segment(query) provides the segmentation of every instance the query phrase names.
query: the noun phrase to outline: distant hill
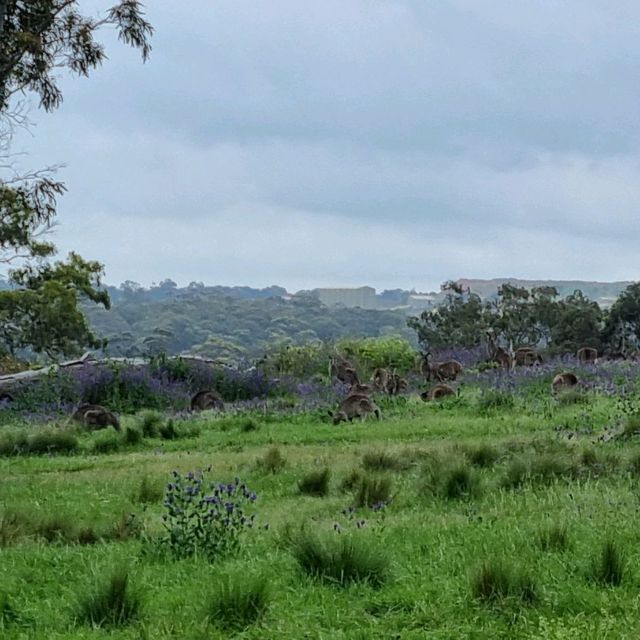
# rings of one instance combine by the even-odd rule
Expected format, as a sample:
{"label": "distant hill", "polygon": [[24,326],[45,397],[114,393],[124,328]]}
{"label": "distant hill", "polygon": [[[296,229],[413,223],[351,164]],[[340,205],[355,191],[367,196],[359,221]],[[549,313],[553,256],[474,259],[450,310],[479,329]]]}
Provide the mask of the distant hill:
{"label": "distant hill", "polygon": [[576,290],[580,290],[588,298],[597,302],[601,307],[607,307],[611,305],[622,291],[634,281],[604,282],[591,281],[533,280],[526,280],[514,278],[476,279],[460,278],[457,282],[483,298],[494,298],[497,294],[498,287],[504,284],[509,284],[529,289],[542,286],[551,286],[557,289],[561,298],[571,294]]}

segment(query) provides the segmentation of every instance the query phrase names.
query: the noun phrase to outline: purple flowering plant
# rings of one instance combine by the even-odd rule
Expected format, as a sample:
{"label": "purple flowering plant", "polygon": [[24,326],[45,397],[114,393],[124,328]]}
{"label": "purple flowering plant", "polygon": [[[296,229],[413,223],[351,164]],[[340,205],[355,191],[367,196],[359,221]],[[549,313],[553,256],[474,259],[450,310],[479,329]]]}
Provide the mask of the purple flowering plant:
{"label": "purple flowering plant", "polygon": [[164,502],[165,512],[162,517],[165,533],[161,541],[175,557],[182,558],[200,554],[212,561],[237,549],[240,543],[243,532],[254,525],[255,514],[246,515],[246,507],[256,501],[257,495],[236,477],[232,483],[205,483],[204,471],[190,471],[183,476],[177,471],[172,471],[172,481],[167,484]]}

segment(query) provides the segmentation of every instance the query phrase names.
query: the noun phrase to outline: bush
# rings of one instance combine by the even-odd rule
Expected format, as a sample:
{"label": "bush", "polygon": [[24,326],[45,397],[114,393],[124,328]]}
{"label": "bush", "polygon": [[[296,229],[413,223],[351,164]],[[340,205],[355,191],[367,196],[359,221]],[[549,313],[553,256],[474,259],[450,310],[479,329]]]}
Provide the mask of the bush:
{"label": "bush", "polygon": [[257,461],[257,466],[262,472],[275,474],[281,471],[286,464],[286,461],[277,447],[272,447],[266,452],[262,458]]}
{"label": "bush", "polygon": [[228,575],[219,582],[212,593],[208,596],[206,604],[206,616],[210,624],[226,631],[240,631],[255,623],[263,616],[267,609],[269,601],[269,594],[267,581],[263,576],[247,578],[243,573],[238,575]]}
{"label": "bush", "polygon": [[311,472],[305,476],[298,482],[298,486],[300,493],[312,496],[323,497],[328,495],[329,491],[330,469],[327,467],[319,471],[315,471]]}
{"label": "bush", "polygon": [[391,501],[391,495],[392,483],[391,478],[384,476],[379,476],[363,475],[357,485],[355,500],[355,507],[369,507],[375,509],[382,508]]}
{"label": "bush", "polygon": [[471,578],[471,590],[473,597],[484,602],[491,603],[511,598],[515,599],[523,603],[531,604],[537,600],[537,588],[531,577],[500,560],[494,559],[484,563]]}
{"label": "bush", "polygon": [[339,586],[346,586],[352,583],[365,582],[379,588],[387,579],[389,572],[389,559],[382,549],[375,547],[363,538],[341,534],[330,537],[320,537],[302,530],[291,542],[292,553],[302,569],[310,576],[330,582]]}
{"label": "bush", "polygon": [[105,582],[98,585],[92,593],[80,597],[77,613],[77,620],[82,623],[100,627],[117,627],[126,625],[138,617],[141,606],[141,596],[130,588],[128,571],[122,567],[113,572]]}
{"label": "bush", "polygon": [[164,503],[167,512],[163,515],[163,525],[166,533],[160,542],[175,556],[181,558],[201,554],[213,561],[237,548],[244,530],[253,525],[253,516],[249,517],[245,515],[244,510],[246,505],[255,501],[258,496],[236,478],[233,483],[210,483],[208,495],[206,491],[203,472],[189,472],[183,477],[175,470],[172,481],[167,485]]}
{"label": "bush", "polygon": [[625,566],[624,553],[622,549],[614,540],[608,539],[604,543],[598,556],[592,562],[588,576],[594,581],[606,586],[616,586],[621,585],[625,571]]}

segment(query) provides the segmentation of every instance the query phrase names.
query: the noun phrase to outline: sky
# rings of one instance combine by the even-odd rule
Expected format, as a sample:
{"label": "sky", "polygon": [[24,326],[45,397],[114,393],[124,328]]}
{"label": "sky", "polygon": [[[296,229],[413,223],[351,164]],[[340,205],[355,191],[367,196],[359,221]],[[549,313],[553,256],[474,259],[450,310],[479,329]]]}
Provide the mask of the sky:
{"label": "sky", "polygon": [[[69,191],[60,201],[54,239],[62,255],[71,250],[104,263],[108,284],[131,280],[147,285],[169,277],[184,286],[192,281],[227,285],[284,286],[291,291],[329,285],[435,290],[447,279],[509,277],[533,279],[640,280],[640,4],[635,0],[432,0],[274,0],[255,2],[232,0],[147,0],[147,16],[155,28],[151,58],[143,65],[137,52],[117,42],[113,33],[103,33],[109,60],[88,78],[60,76],[65,102],[58,111],[44,115],[33,101],[30,132],[18,134],[13,144],[25,169],[63,163],[58,175]],[[110,3],[88,0],[80,3],[92,14]]]}

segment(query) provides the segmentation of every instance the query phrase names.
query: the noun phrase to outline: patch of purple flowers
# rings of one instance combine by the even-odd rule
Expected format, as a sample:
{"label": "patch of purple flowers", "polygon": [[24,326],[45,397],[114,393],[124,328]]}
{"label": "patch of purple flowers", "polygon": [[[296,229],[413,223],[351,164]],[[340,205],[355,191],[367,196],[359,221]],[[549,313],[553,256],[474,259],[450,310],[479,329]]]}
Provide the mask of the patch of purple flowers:
{"label": "patch of purple flowers", "polygon": [[167,484],[164,502],[165,512],[162,518],[165,534],[160,540],[174,556],[179,558],[201,555],[213,561],[239,547],[243,531],[253,526],[256,514],[246,515],[245,508],[257,500],[257,495],[236,477],[233,483],[210,483],[207,489],[202,471],[189,472],[183,476],[177,471],[172,472],[172,481]]}

